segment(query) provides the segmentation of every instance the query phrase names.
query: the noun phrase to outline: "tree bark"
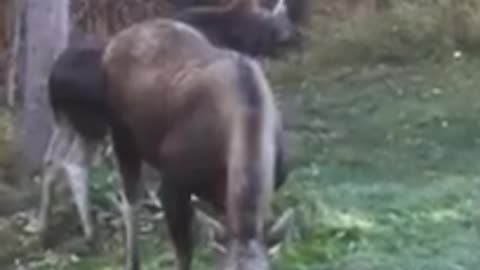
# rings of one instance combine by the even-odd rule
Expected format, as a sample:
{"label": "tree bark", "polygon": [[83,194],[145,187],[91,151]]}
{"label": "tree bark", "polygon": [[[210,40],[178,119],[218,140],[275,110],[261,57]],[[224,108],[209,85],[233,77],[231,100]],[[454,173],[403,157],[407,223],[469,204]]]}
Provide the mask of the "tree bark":
{"label": "tree bark", "polygon": [[16,77],[19,101],[17,108],[17,126],[18,160],[23,176],[33,174],[41,168],[43,156],[51,134],[53,123],[52,113],[48,105],[47,92],[48,76],[53,63],[57,56],[67,45],[69,29],[69,0],[16,0],[19,10],[17,14],[20,18],[16,21],[21,25],[16,27],[19,42],[15,46],[19,46],[16,59]]}
{"label": "tree bark", "polygon": [[24,11],[23,4],[24,6],[24,0],[19,0],[15,1],[10,1],[11,4],[8,7],[10,15],[10,30],[11,32],[9,46],[8,60],[6,76],[6,96],[7,106],[14,110],[15,106],[16,100],[15,94],[17,93],[18,84],[21,81],[18,81],[17,74],[22,72],[20,71],[21,63],[23,62],[19,56],[22,48],[22,44],[21,39],[23,38],[22,31],[22,23]]}

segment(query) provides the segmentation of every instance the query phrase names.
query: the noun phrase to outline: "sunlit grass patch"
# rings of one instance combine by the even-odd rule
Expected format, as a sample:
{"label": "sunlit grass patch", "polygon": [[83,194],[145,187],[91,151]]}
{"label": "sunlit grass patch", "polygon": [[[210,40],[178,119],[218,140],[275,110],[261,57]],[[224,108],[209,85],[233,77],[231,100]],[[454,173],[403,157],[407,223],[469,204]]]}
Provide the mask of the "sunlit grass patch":
{"label": "sunlit grass patch", "polygon": [[[476,205],[480,204],[480,182],[472,177],[447,176],[433,180],[423,179],[394,182],[352,178],[346,180],[341,177],[328,179],[317,176],[316,184],[311,181],[291,184],[291,190],[301,190],[294,185],[303,186],[303,190],[317,190],[316,196],[311,191],[307,197],[298,196],[298,209],[305,213],[299,223],[303,225],[304,233],[298,240],[284,250],[284,255],[277,263],[281,269],[356,269],[353,265],[358,265],[359,269],[436,269],[454,269],[447,265],[456,265],[470,269],[478,261],[471,250],[480,247],[479,220],[474,217],[479,214]],[[316,197],[316,203],[312,203],[312,197]],[[294,196],[287,192],[286,197]]]}

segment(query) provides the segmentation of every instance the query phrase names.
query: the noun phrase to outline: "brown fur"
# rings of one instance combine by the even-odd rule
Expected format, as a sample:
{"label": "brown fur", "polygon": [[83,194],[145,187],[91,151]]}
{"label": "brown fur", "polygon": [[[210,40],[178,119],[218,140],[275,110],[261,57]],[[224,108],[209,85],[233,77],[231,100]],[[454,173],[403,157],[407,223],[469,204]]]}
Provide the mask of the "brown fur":
{"label": "brown fur", "polygon": [[[51,72],[50,81],[50,101],[58,121],[66,118],[67,122],[59,121],[57,125],[77,134],[80,140],[93,143],[97,145],[107,133],[110,122],[110,111],[107,106],[105,93],[106,89],[105,78],[101,65],[101,58],[104,48],[104,43],[92,36],[86,35],[75,28],[71,34],[69,47],[61,54]],[[275,188],[279,188],[286,179],[286,170],[284,162],[283,131],[280,121],[277,121],[275,132],[275,144],[276,148],[275,157]],[[247,83],[244,89],[251,90],[242,92],[245,102],[250,103],[254,106],[258,106],[258,98],[254,98],[256,93],[254,81],[248,68],[243,68],[239,74],[241,81]],[[47,215],[40,215],[40,221],[42,229],[46,229]],[[218,209],[223,207],[221,200],[212,198]],[[58,166],[65,166],[65,157],[60,157]],[[40,214],[45,212],[49,205],[42,203]],[[79,209],[88,209],[81,205],[88,202],[88,198],[84,198],[80,205]],[[49,188],[52,182],[47,179],[43,181],[45,187]],[[42,201],[49,202],[49,196],[46,192],[42,197]],[[46,164],[50,164],[50,155],[46,153]],[[225,187],[219,185],[217,193],[221,193]],[[50,166],[46,167],[46,175],[50,175]],[[211,193],[205,192],[204,197],[212,197]],[[85,228],[91,227],[91,224],[83,224]],[[53,145],[57,144],[57,139],[53,138]],[[86,149],[77,149],[81,151],[91,152]],[[244,64],[238,68],[248,66]],[[72,187],[74,193],[78,192]],[[188,70],[183,72],[188,73]]]}
{"label": "brown fur", "polygon": [[[236,270],[256,269],[261,270],[269,269],[262,233],[264,220],[268,214],[274,183],[275,143],[277,114],[269,84],[259,66],[246,56],[214,47],[203,35],[187,25],[169,20],[160,19],[134,25],[114,36],[105,50],[103,61],[108,83],[106,98],[111,116],[112,136],[120,170],[123,177],[125,194],[129,205],[135,205],[138,197],[139,165],[144,160],[160,171],[163,179],[161,197],[178,260],[178,269],[185,270],[190,268],[193,244],[191,236],[192,207],[190,201],[191,193],[211,203],[221,212],[226,211],[229,240],[227,246],[228,251],[223,269]],[[127,210],[127,269],[140,269],[136,240],[134,210]]]}

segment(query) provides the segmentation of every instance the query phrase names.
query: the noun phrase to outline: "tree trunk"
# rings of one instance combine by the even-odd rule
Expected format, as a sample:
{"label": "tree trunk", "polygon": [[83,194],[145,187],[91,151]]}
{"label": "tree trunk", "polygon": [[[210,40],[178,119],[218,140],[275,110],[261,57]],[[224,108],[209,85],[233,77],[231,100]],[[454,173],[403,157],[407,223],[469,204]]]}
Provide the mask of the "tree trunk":
{"label": "tree trunk", "polygon": [[6,78],[6,96],[7,106],[13,109],[15,105],[16,99],[15,95],[17,92],[18,85],[19,82],[16,74],[23,73],[20,69],[22,61],[20,57],[20,52],[22,48],[22,44],[21,39],[23,38],[22,31],[22,23],[24,11],[23,7],[25,0],[18,0],[16,1],[10,1],[11,4],[7,7],[10,14],[10,30],[11,32],[9,46],[8,60]]}
{"label": "tree trunk", "polygon": [[17,41],[14,49],[17,53],[15,62],[16,68],[15,80],[18,91],[19,103],[17,107],[17,123],[18,164],[23,176],[28,176],[40,169],[44,153],[51,134],[53,121],[47,97],[47,88],[48,76],[53,63],[60,51],[66,47],[68,39],[69,25],[69,0],[16,0],[18,10],[17,15],[21,17],[15,21],[20,24],[16,29]]}

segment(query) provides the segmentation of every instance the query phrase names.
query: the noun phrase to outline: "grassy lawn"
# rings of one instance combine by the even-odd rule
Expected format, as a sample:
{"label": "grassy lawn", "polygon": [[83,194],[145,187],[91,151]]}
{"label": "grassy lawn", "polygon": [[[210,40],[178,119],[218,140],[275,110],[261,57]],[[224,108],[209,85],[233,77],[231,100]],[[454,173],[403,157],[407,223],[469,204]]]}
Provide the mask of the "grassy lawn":
{"label": "grassy lawn", "polygon": [[[480,168],[477,161],[480,156],[479,140],[480,122],[477,117],[480,105],[476,88],[480,83],[474,72],[480,68],[480,59],[448,60],[440,62],[425,62],[403,68],[371,66],[349,72],[348,76],[331,73],[327,76],[304,73],[308,80],[300,84],[291,79],[285,83],[282,73],[285,67],[279,66],[274,79],[284,111],[295,115],[286,116],[291,154],[291,172],[289,180],[276,198],[277,207],[295,206],[297,210],[294,236],[275,258],[273,263],[281,270],[353,269],[357,270],[388,269],[424,270],[477,269],[480,259],[477,253],[480,248]],[[55,263],[34,269],[121,269],[122,253],[118,248],[113,252],[105,252],[96,256],[82,257],[78,263]],[[167,240],[150,236],[143,240],[142,253],[146,269],[157,269],[163,266],[173,266],[173,256]],[[213,258],[209,250],[197,250],[196,269],[210,269]],[[304,85],[301,90],[294,85]]]}
{"label": "grassy lawn", "polygon": [[298,89],[284,81],[283,100],[293,100],[289,95],[295,96],[294,111],[303,116],[290,123],[291,136],[300,136],[297,140],[301,154],[287,185],[282,191],[279,200],[298,205],[301,213],[298,240],[287,248],[276,262],[280,269],[477,269],[480,259],[475,253],[480,247],[480,213],[478,206],[480,202],[479,149],[480,122],[477,117],[480,105],[476,86],[479,82],[475,74],[480,66],[478,59],[460,60],[427,61],[403,68],[379,66],[357,69],[347,75],[335,74],[330,78],[304,72],[312,80],[303,82],[304,88]]}

